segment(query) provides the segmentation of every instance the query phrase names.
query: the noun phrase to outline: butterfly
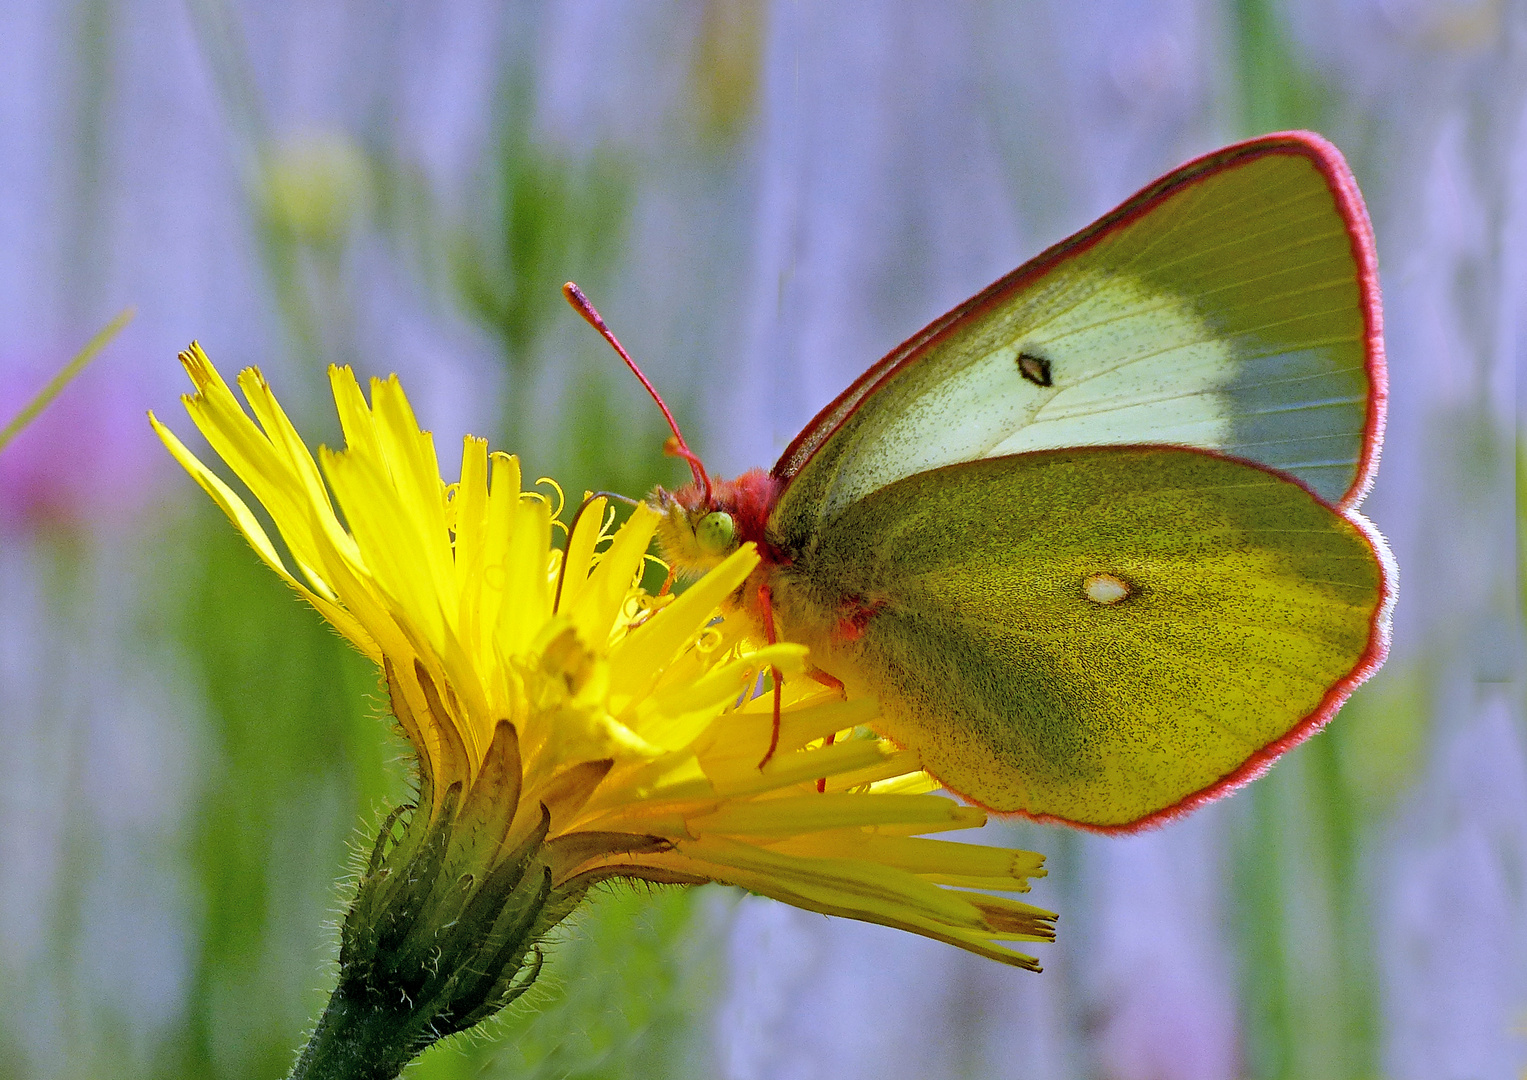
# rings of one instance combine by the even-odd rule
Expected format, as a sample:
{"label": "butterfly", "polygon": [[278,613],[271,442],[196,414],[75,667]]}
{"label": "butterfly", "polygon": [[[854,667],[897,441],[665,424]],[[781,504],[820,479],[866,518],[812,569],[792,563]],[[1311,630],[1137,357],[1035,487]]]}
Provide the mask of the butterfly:
{"label": "butterfly", "polygon": [[[771,470],[712,480],[646,378],[674,433],[668,449],[690,462],[693,484],[652,494],[662,555],[682,575],[703,572],[749,541],[763,560],[725,610],[766,638],[804,642],[821,682],[880,699],[880,733],[920,754],[925,769],[952,791],[992,811],[1108,832],[1135,830],[1185,812],[1246,782],[1322,725],[1385,658],[1397,571],[1381,534],[1355,510],[1374,478],[1384,426],[1385,376],[1376,257],[1367,214],[1352,174],[1336,147],[1314,133],[1290,131],[1235,144],[1190,161],[936,320],[868,369],[795,436]],[[573,284],[567,295],[637,370]]]}

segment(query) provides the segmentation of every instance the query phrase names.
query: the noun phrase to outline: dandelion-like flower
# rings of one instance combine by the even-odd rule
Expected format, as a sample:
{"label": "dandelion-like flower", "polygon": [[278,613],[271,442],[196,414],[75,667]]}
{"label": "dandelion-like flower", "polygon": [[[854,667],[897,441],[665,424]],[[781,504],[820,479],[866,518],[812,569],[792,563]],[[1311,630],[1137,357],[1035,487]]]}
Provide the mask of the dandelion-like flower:
{"label": "dandelion-like flower", "polygon": [[724,882],[813,911],[900,927],[1015,966],[1038,969],[1012,942],[1053,940],[1053,914],[996,893],[1028,891],[1027,879],[1044,874],[1039,854],[928,838],[925,834],[980,826],[986,814],[937,794],[915,755],[868,733],[874,700],[846,700],[805,678],[786,679],[777,752],[760,768],[773,731],[773,696],[755,693],[764,672],[803,673],[806,650],[790,642],[761,646],[731,633],[716,611],[759,562],[748,544],[677,597],[649,595],[638,586],[659,515],[642,504],[612,533],[603,499],[593,498],[563,527],[550,497],[523,489],[518,461],[468,436],[458,483],[442,482],[431,436],[419,428],[397,379],[372,380],[369,406],[349,368],[329,369],[347,448],[311,456],[257,369],[238,377],[252,420],[199,347],[180,357],[196,388],[185,405],[207,441],[270,514],[290,555],[290,566],[241,497],[151,416],[164,443],[240,529],[263,560],[381,669],[394,715],[418,755],[418,803],[395,812],[382,828],[341,931],[339,984],[293,1076],[392,1076],[428,1044],[491,1015],[527,989],[542,965],[541,940],[601,880],[619,877],[661,883]]}

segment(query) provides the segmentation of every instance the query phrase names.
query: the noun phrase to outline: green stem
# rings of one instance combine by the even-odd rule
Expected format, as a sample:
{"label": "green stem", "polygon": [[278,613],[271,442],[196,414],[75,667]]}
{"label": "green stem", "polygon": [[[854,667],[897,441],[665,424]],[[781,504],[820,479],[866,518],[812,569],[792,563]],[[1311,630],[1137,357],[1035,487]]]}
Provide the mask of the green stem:
{"label": "green stem", "polygon": [[343,984],[336,990],[290,1075],[288,1080],[394,1080],[418,1051],[418,1036],[406,1007],[387,1010],[363,993],[357,993]]}
{"label": "green stem", "polygon": [[64,388],[116,335],[134,317],[135,309],[130,307],[123,310],[89,340],[85,346],[43,388],[0,432],[0,450],[42,411]]}

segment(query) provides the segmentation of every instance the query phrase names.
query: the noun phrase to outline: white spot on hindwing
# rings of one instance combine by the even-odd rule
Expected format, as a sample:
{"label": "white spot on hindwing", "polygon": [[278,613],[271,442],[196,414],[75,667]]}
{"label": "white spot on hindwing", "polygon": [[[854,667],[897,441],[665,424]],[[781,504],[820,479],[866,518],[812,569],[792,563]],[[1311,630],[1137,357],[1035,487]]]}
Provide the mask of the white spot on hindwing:
{"label": "white spot on hindwing", "polygon": [[1088,600],[1101,606],[1110,606],[1128,598],[1132,591],[1127,582],[1120,578],[1106,573],[1096,573],[1085,578],[1082,583],[1083,594]]}

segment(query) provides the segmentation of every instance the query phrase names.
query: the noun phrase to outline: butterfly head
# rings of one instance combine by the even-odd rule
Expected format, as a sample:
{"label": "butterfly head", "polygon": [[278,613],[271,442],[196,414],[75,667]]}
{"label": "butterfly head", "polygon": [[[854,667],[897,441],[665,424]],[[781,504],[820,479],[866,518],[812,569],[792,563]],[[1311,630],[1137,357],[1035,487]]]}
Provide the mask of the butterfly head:
{"label": "butterfly head", "polygon": [[694,482],[671,492],[658,487],[647,502],[663,516],[656,534],[663,557],[682,578],[692,578],[720,564],[744,542],[756,542],[767,559],[771,548],[766,538],[766,521],[778,494],[779,482],[759,468],[728,481]]}
{"label": "butterfly head", "polygon": [[674,492],[659,488],[649,497],[649,503],[663,515],[657,529],[657,538],[662,557],[682,579],[691,579],[718,565],[738,547],[738,541],[735,517],[727,510],[709,507],[702,500],[685,497],[700,494],[693,484]]}

